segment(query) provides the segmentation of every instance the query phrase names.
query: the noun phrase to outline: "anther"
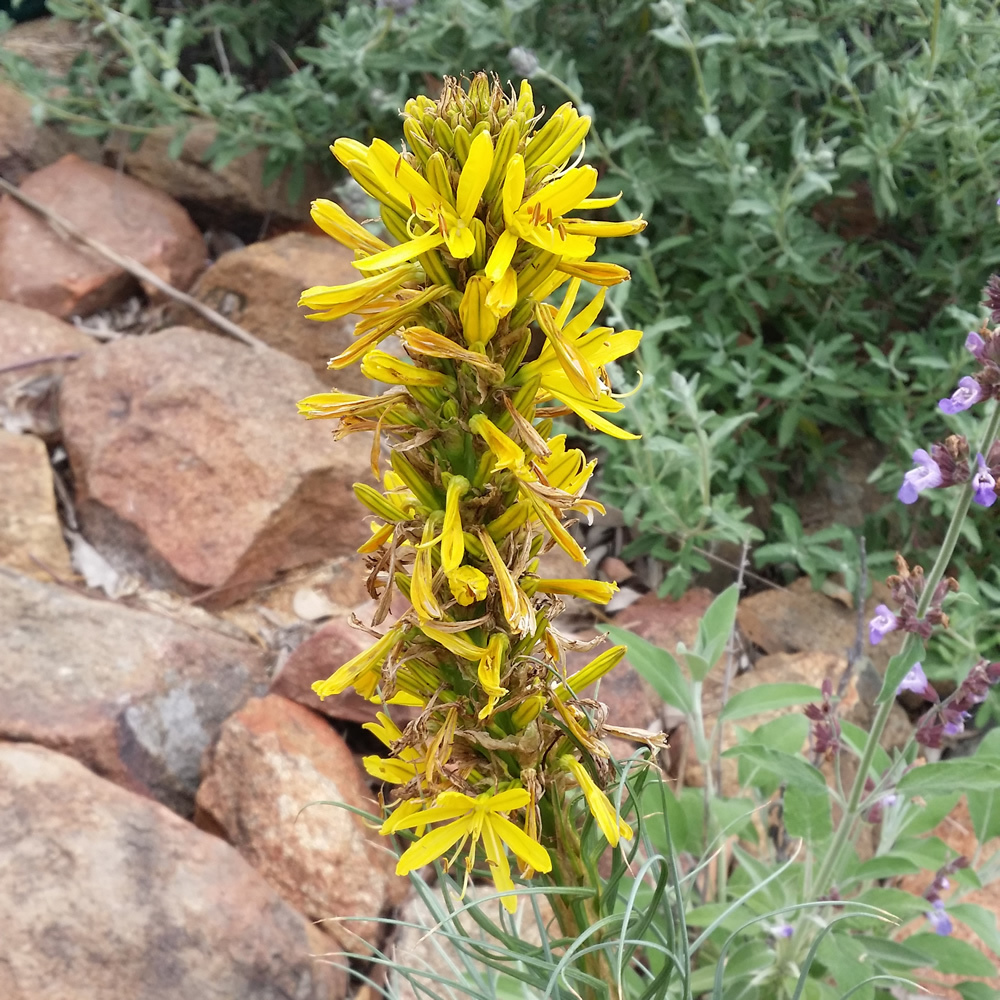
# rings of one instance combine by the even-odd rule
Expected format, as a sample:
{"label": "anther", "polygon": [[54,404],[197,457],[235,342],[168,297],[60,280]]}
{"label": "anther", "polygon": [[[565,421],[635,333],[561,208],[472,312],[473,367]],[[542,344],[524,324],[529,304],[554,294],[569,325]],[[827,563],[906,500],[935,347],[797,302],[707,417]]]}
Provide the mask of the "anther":
{"label": "anther", "polygon": [[553,221],[553,216],[551,206],[547,211],[546,220],[547,224],[551,226]]}
{"label": "anther", "polygon": [[558,224],[558,230],[561,238],[564,242],[567,238],[567,232],[563,223]]}
{"label": "anther", "polygon": [[403,160],[401,155],[397,160],[394,170],[394,177],[398,178]]}
{"label": "anther", "polygon": [[538,225],[541,215],[541,206],[538,202],[534,207],[532,215],[532,225]]}

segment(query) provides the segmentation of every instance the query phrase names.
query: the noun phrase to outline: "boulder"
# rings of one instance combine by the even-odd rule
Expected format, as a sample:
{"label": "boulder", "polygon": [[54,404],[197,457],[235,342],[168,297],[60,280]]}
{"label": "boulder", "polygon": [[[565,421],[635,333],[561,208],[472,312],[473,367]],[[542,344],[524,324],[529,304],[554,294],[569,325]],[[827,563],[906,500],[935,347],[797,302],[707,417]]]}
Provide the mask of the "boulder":
{"label": "boulder", "polygon": [[[358,280],[361,273],[352,267],[353,254],[328,236],[293,232],[225,253],[200,277],[192,294],[271,346],[309,364],[324,383],[352,393],[375,394],[381,389],[362,375],[357,364],[335,372],[328,369],[328,361],[351,344],[357,316],[322,322],[308,320],[306,310],[295,307],[301,292],[310,286],[346,284]],[[192,326],[211,329],[203,319],[187,311],[177,319]]]}
{"label": "boulder", "polygon": [[0,492],[0,564],[41,580],[68,579],[72,574],[69,552],[63,537],[56,507],[52,471],[44,441],[31,435],[19,435],[0,430],[0,481],[5,485]]}
{"label": "boulder", "polygon": [[61,375],[74,363],[70,355],[81,355],[97,347],[96,342],[86,334],[46,312],[0,299],[0,394],[17,384],[42,376]]}
{"label": "boulder", "polygon": [[61,587],[40,583],[0,567],[0,690],[0,739],[36,742],[71,755],[104,777],[159,800],[184,815],[190,814],[198,785],[201,757],[226,718],[267,682],[263,655],[252,645],[159,615],[85,597]]}
{"label": "boulder", "polygon": [[379,813],[346,743],[320,716],[293,702],[274,694],[252,700],[224,723],[218,741],[205,759],[205,777],[197,796],[197,823],[222,834],[289,904],[316,920],[348,951],[357,951],[359,939],[371,943],[379,936],[380,924],[372,920],[405,894],[409,883],[394,874],[395,858],[386,839],[366,827],[364,821],[348,809]]}
{"label": "boulder", "polygon": [[310,199],[326,191],[330,183],[319,168],[308,164],[300,193],[293,202],[288,199],[288,172],[265,185],[264,179],[267,148],[262,146],[230,161],[218,169],[213,169],[208,153],[217,138],[218,126],[213,122],[200,121],[191,124],[179,153],[169,151],[177,133],[177,127],[172,125],[158,127],[146,136],[138,149],[133,149],[128,137],[111,139],[110,150],[122,158],[124,169],[131,175],[181,201],[229,216],[252,215],[267,216],[300,221],[309,218]]}
{"label": "boulder", "polygon": [[[189,288],[206,261],[203,237],[182,207],[166,195],[116,171],[69,154],[23,179],[21,190],[106,246],[141,263],[181,290]],[[88,314],[121,300],[135,281],[124,269],[79,244],[64,238],[35,213],[7,195],[0,199],[0,288],[7,299],[44,310],[61,318]],[[145,290],[154,298],[158,293],[151,287]]]}
{"label": "boulder", "polygon": [[176,817],[166,809],[97,777],[69,758],[37,745],[0,743],[0,814],[4,815],[0,865],[0,995],[11,1000],[176,1000],[180,997],[249,1000],[328,1000],[343,996],[345,975],[330,965],[311,960],[310,926],[229,846]]}
{"label": "boulder", "polygon": [[328,423],[298,417],[295,401],[322,389],[305,364],[271,349],[252,350],[223,337],[187,328],[173,328],[143,337],[121,339],[80,360],[64,382],[60,401],[65,440],[76,482],[78,509],[88,539],[119,569],[138,574],[156,586],[186,592],[211,591],[201,597],[214,607],[233,603],[283,570],[355,552],[370,533],[352,490],[354,481],[370,478],[368,436],[355,435],[333,444]]}

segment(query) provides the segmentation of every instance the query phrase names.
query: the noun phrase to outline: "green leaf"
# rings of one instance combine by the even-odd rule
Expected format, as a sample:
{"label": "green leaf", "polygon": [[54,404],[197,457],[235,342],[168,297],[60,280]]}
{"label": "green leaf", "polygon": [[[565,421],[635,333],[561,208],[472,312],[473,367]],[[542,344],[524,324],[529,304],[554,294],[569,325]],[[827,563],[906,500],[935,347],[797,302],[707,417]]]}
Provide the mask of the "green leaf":
{"label": "green leaf", "polygon": [[949,914],[960,921],[976,934],[980,941],[998,956],[1000,956],[1000,933],[997,926],[997,915],[993,912],[976,904],[964,903],[958,903],[947,907]]}
{"label": "green leaf", "polygon": [[935,966],[936,970],[944,974],[960,974],[984,977],[991,977],[997,974],[996,966],[975,947],[962,940],[949,936],[941,936],[931,933],[920,933],[907,938],[907,945],[924,953],[928,960],[926,964]]}
{"label": "green leaf", "polygon": [[682,710],[688,715],[694,714],[691,687],[675,658],[669,653],[644,639],[616,626],[603,626],[603,630],[609,633],[615,642],[627,646],[629,662],[643,678],[647,680],[664,702]]}
{"label": "green leaf", "polygon": [[807,793],[829,795],[826,783],[821,772],[799,756],[782,752],[767,746],[752,743],[738,745],[724,752],[721,756],[747,760],[758,769],[790,787],[798,787]]}
{"label": "green leaf", "polygon": [[901,943],[885,938],[863,935],[856,935],[855,940],[862,944],[867,955],[882,965],[890,965],[899,968],[919,968],[927,965],[927,958],[922,952],[909,946],[907,942]]}
{"label": "green leaf", "polygon": [[735,694],[728,701],[720,714],[719,719],[731,720],[740,719],[770,711],[820,700],[822,695],[819,689],[811,685],[796,683],[775,683],[761,685]]}
{"label": "green leaf", "polygon": [[964,1000],[996,1000],[996,990],[985,983],[969,981],[957,984],[954,988],[960,993]]}
{"label": "green leaf", "polygon": [[[974,831],[979,842],[983,843],[1000,834],[1000,786],[987,790],[967,790],[967,800]],[[978,747],[974,760],[995,763],[1000,763],[1000,730],[992,729],[983,739]]]}
{"label": "green leaf", "polygon": [[928,763],[913,769],[902,777],[897,786],[897,791],[910,797],[948,794],[956,789],[988,791],[1000,787],[1000,765],[976,759],[966,758]]}
{"label": "green leaf", "polygon": [[822,793],[807,793],[799,786],[790,784],[785,791],[784,820],[787,831],[793,837],[802,837],[814,850],[833,833],[830,796],[825,788]]}
{"label": "green leaf", "polygon": [[[700,623],[695,651],[708,665],[710,670],[724,653],[734,628],[739,597],[739,585],[733,584],[716,597],[705,613]],[[702,680],[705,674],[696,676],[694,680]]]}
{"label": "green leaf", "polygon": [[910,859],[889,854],[884,856],[872,858],[859,866],[853,874],[859,880],[875,880],[891,878],[902,875],[919,873],[922,869]]}

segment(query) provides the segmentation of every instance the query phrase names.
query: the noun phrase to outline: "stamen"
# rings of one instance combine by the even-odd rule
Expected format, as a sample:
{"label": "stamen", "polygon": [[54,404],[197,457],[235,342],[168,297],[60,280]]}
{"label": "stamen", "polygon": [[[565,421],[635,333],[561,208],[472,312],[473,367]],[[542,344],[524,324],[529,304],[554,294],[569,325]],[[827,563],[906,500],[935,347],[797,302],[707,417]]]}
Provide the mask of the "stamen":
{"label": "stamen", "polygon": [[410,201],[411,212],[415,215],[417,214],[417,205],[414,197],[411,193],[409,201]]}
{"label": "stamen", "polygon": [[546,220],[547,224],[551,227],[553,220],[553,215],[551,207],[547,211]]}
{"label": "stamen", "polygon": [[562,240],[565,241],[568,235],[564,225],[561,221],[558,226],[558,231]]}
{"label": "stamen", "polygon": [[541,204],[537,202],[533,209],[532,218],[532,225],[538,226],[541,215]]}
{"label": "stamen", "polygon": [[447,238],[448,231],[445,219],[443,213],[439,211],[438,216],[438,222],[439,228],[441,235]]}
{"label": "stamen", "polygon": [[397,160],[397,162],[394,168],[394,177],[398,178],[403,160],[401,155]]}

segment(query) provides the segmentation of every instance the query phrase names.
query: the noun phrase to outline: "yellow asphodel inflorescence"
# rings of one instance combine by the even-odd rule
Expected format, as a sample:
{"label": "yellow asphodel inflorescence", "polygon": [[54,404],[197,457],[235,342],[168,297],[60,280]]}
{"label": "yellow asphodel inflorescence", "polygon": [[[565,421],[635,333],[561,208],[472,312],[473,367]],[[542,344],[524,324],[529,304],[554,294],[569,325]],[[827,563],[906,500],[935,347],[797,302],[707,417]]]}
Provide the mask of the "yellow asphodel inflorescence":
{"label": "yellow asphodel inflorescence", "polygon": [[[620,438],[634,437],[610,420],[624,405],[612,391],[605,365],[635,350],[641,332],[597,326],[607,287],[629,279],[627,269],[592,260],[597,239],[639,233],[643,220],[604,222],[576,214],[612,206],[618,197],[593,198],[598,171],[575,161],[591,123],[567,103],[540,125],[528,83],[510,96],[481,73],[467,84],[446,80],[439,100],[417,97],[405,105],[403,129],[408,149],[341,138],[331,147],[336,158],[381,206],[381,223],[391,239],[377,237],[331,201],[316,201],[312,216],[324,231],[354,251],[357,280],[342,286],[309,288],[300,299],[318,321],[358,314],[354,343],[331,362],[333,370],[358,362],[366,375],[391,387],[373,398],[333,390],[301,401],[305,417],[339,419],[338,436],[366,430],[389,442],[387,463],[372,453],[382,490],[357,483],[356,497],[376,519],[362,551],[370,565],[369,587],[378,604],[372,627],[384,630],[371,647],[313,687],[322,698],[351,689],[382,706],[405,705],[419,709],[418,719],[400,730],[384,712],[369,728],[386,745],[386,756],[365,758],[369,773],[391,786],[383,834],[412,831],[416,837],[399,859],[400,875],[440,858],[450,865],[463,856],[467,872],[481,853],[499,891],[514,891],[508,849],[516,858],[522,875],[566,876],[565,810],[581,797],[609,843],[633,835],[604,790],[612,772],[603,738],[603,712],[577,697],[621,659],[623,646],[604,651],[575,675],[565,677],[566,640],[551,625],[566,595],[606,604],[614,584],[539,576],[539,553],[556,544],[582,564],[587,557],[564,523],[568,514],[604,511],[584,495],[595,464],[552,432],[552,418],[575,414],[590,427]],[[386,626],[394,593],[409,602],[405,612]],[[395,334],[402,350],[379,346]]]}

